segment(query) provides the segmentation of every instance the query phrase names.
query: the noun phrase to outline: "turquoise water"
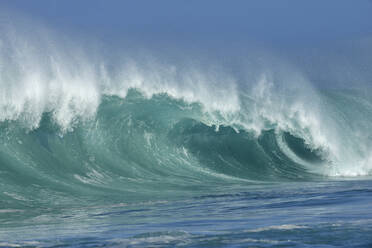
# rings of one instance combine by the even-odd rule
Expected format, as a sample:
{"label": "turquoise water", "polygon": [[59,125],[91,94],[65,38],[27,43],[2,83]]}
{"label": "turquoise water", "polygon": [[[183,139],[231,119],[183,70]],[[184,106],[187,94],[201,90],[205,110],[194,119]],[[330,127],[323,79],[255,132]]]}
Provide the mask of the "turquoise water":
{"label": "turquoise water", "polygon": [[[316,109],[317,103],[299,104],[308,97],[287,91],[279,92],[259,84],[259,88],[239,93],[240,109],[208,108],[206,103],[173,97],[167,93],[156,93],[149,97],[140,89],[129,89],[126,96],[103,95],[95,112],[86,118],[77,114],[66,123],[56,108],[43,112],[35,126],[34,112],[24,110],[13,118],[2,118],[0,138],[0,247],[98,247],[109,246],[124,247],[171,247],[175,246],[196,247],[370,247],[372,243],[372,185],[370,177],[371,167],[369,161],[370,123],[372,104],[367,93],[360,91],[314,90],[311,96],[322,104]],[[3,114],[16,109],[9,103],[2,106]],[[72,100],[69,105],[73,110],[77,109]]]}

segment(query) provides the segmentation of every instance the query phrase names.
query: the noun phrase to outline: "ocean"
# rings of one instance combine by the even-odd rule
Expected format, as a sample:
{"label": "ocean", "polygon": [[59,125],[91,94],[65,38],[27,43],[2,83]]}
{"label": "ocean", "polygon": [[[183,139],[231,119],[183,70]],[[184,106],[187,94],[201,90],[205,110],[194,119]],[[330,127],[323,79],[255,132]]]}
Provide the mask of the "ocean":
{"label": "ocean", "polygon": [[292,247],[372,247],[372,128],[371,47],[369,2],[329,1],[320,3],[307,1],[239,1],[234,3],[219,1],[165,1],[149,3],[122,1],[32,1],[3,0],[0,6],[0,247]]}
{"label": "ocean", "polygon": [[[90,91],[78,91],[80,95],[74,98],[46,99],[59,104],[47,111],[42,108],[34,109],[30,98],[16,114],[17,106],[11,102],[1,103],[2,115],[0,139],[0,207],[0,247],[254,247],[370,247],[372,243],[372,182],[369,176],[372,167],[369,162],[370,123],[372,103],[365,91],[335,90],[312,90],[312,102],[301,102],[308,97],[277,89],[264,79],[247,93],[240,90],[237,96],[239,107],[234,107],[234,101],[220,106],[208,106],[209,102],[192,101],[163,92],[148,95],[140,88],[129,88],[124,97],[103,94],[96,104],[86,103],[83,95]],[[9,95],[20,92],[9,89]]]}

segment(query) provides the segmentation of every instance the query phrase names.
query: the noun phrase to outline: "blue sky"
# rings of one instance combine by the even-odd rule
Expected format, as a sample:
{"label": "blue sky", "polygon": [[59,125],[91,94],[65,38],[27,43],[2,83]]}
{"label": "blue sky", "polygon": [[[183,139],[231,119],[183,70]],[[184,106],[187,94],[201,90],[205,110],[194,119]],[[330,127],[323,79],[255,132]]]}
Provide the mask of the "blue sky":
{"label": "blue sky", "polygon": [[163,41],[182,39],[194,40],[203,39],[223,39],[283,42],[316,41],[320,40],[345,39],[367,35],[372,33],[372,2],[367,0],[314,0],[310,1],[300,0],[235,0],[231,1],[207,0],[202,1],[194,0],[171,0],[149,1],[142,0],[128,1],[112,0],[108,1],[100,0],[63,0],[35,0],[31,1],[23,0],[1,0],[0,5],[17,11],[50,24],[54,27],[66,30],[81,32],[82,31],[104,36],[116,38],[120,36],[144,37],[149,36]]}
{"label": "blue sky", "polygon": [[142,47],[154,50],[161,54],[170,53],[170,49],[179,53],[188,53],[187,49],[226,61],[237,64],[246,54],[259,53],[273,53],[297,65],[315,81],[339,80],[347,82],[355,80],[357,74],[359,82],[372,77],[372,0],[235,0],[230,1],[210,0],[167,0],[151,1],[139,0],[133,1],[109,0],[22,0],[1,0],[0,7],[3,11],[35,20],[62,34],[72,37],[76,34],[81,37],[86,36],[100,42],[112,50],[117,46]]}

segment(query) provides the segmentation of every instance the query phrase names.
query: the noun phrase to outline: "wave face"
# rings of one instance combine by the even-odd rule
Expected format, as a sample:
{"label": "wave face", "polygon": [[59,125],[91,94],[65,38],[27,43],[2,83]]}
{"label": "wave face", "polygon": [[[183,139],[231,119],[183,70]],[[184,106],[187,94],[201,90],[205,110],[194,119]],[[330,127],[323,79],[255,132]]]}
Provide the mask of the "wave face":
{"label": "wave face", "polygon": [[225,68],[217,65],[191,64],[174,64],[151,59],[142,60],[128,59],[114,66],[98,56],[92,57],[72,44],[56,41],[42,33],[37,33],[38,40],[37,44],[29,36],[21,37],[13,30],[2,27],[3,34],[0,44],[0,170],[1,204],[7,209],[45,205],[82,202],[93,197],[105,200],[110,197],[122,197],[124,191],[127,199],[137,199],[145,195],[189,193],[197,189],[214,188],[219,185],[281,181],[321,180],[338,176],[369,176],[372,170],[370,149],[371,145],[372,99],[367,90],[328,90],[316,88],[295,70],[290,68],[278,70],[258,69],[244,80]]}
{"label": "wave face", "polygon": [[[370,168],[363,158],[363,151],[358,150],[359,154],[353,150],[363,147],[358,142],[355,147],[345,147],[332,144],[329,138],[321,139],[321,126],[303,126],[309,116],[296,112],[289,114],[278,113],[282,119],[275,117],[264,119],[266,109],[257,109],[261,103],[253,103],[251,98],[246,99],[246,104],[254,104],[249,108],[263,115],[259,124],[263,125],[258,133],[258,124],[243,122],[238,118],[248,118],[240,115],[245,110],[240,110],[228,118],[219,112],[213,113],[206,112],[201,103],[190,103],[159,93],[147,99],[139,90],[129,90],[126,97],[104,96],[94,116],[89,119],[75,123],[66,131],[56,118],[54,112],[44,112],[38,125],[27,128],[22,119],[2,121],[1,126],[1,141],[0,150],[2,201],[9,209],[36,204],[61,204],[69,198],[80,201],[86,198],[100,196],[120,196],[124,192],[128,199],[141,198],[141,195],[177,192],[233,184],[296,180],[317,180],[331,176],[339,176],[368,175]],[[355,117],[352,107],[359,106],[360,110],[368,111],[368,102],[362,100],[361,96],[350,92],[326,92],[322,98],[332,104],[341,104]],[[348,132],[348,127],[345,119],[339,119],[345,123],[338,123],[344,132]],[[335,153],[334,147],[351,150],[348,153]],[[353,164],[343,163],[352,156],[356,159]],[[344,117],[348,113],[337,113]],[[351,131],[350,135],[357,135]]]}

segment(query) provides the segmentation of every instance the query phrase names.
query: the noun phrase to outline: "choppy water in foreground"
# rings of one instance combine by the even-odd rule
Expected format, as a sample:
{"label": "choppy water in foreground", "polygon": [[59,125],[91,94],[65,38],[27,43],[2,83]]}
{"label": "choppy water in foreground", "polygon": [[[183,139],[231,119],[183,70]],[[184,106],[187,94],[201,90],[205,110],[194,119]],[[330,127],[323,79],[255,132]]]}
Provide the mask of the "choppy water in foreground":
{"label": "choppy water in foreground", "polygon": [[191,197],[181,196],[180,199],[147,201],[127,204],[123,198],[123,203],[96,205],[90,207],[53,209],[49,208],[16,212],[2,210],[0,214],[1,218],[0,247],[7,247],[115,247],[293,247],[372,247],[372,183],[369,179],[360,181],[349,181],[294,183],[287,183],[252,186],[243,188],[223,187],[210,193]]}

